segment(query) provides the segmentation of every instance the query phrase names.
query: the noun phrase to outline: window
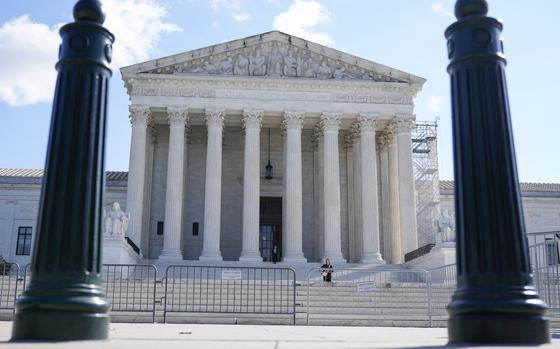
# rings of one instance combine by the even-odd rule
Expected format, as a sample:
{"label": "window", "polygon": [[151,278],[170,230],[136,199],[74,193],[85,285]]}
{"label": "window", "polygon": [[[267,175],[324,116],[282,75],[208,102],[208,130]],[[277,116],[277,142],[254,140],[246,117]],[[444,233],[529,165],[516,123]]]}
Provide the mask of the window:
{"label": "window", "polygon": [[192,231],[192,235],[194,236],[198,236],[199,234],[199,223],[197,222],[193,222]]}
{"label": "window", "polygon": [[16,251],[16,255],[30,255],[31,249],[32,227],[19,227],[18,229],[18,233]]}
{"label": "window", "polygon": [[157,224],[157,235],[163,235],[164,229],[164,222],[160,221],[158,221]]}

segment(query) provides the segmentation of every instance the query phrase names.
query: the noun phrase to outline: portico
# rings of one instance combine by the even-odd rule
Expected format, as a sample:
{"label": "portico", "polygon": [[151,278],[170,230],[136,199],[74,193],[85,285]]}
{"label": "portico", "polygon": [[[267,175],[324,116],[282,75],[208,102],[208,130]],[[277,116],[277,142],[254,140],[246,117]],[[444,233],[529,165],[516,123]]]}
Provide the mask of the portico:
{"label": "portico", "polygon": [[[122,72],[131,100],[132,145],[126,207],[130,213],[129,236],[141,249],[145,258],[178,261],[185,259],[208,261],[237,260],[248,262],[262,262],[261,196],[281,199],[281,257],[286,262],[315,262],[327,257],[338,263],[345,261],[367,263],[402,262],[405,253],[417,248],[412,152],[410,131],[415,119],[412,100],[425,81],[421,78],[279,32],[271,32],[123,68]],[[272,179],[265,178],[265,165],[270,160],[273,170]]]}

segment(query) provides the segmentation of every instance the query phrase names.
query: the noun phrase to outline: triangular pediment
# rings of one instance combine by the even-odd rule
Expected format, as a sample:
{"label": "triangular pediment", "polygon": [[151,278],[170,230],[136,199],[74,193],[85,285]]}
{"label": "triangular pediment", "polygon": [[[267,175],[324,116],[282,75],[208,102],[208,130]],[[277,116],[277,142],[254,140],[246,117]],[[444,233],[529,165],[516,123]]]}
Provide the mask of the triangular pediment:
{"label": "triangular pediment", "polygon": [[277,31],[270,32],[191,51],[138,64],[122,68],[123,77],[140,74],[191,75],[200,75],[252,77],[277,77],[319,79],[353,80],[418,84],[423,85],[425,79],[321,45]]}

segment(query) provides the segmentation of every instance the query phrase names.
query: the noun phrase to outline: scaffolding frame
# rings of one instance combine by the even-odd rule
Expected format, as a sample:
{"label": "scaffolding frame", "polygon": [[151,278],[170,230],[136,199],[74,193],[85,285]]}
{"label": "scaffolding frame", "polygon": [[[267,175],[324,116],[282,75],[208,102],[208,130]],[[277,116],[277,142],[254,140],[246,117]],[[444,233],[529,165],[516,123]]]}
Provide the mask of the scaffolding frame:
{"label": "scaffolding frame", "polygon": [[413,130],[412,135],[412,146],[414,169],[415,192],[418,236],[418,246],[422,246],[436,242],[436,235],[439,229],[440,209],[439,176],[439,172],[437,142],[437,122],[431,122],[419,121]]}

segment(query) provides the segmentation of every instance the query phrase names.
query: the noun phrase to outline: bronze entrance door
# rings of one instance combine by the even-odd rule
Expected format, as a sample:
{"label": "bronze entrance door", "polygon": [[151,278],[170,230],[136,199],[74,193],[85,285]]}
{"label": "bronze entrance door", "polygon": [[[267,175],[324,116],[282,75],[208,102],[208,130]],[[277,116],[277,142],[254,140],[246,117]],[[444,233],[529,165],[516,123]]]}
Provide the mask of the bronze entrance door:
{"label": "bronze entrance door", "polygon": [[274,256],[273,249],[276,245],[277,251],[276,261],[281,261],[282,251],[282,197],[260,197],[260,214],[259,249],[264,262],[273,262]]}

